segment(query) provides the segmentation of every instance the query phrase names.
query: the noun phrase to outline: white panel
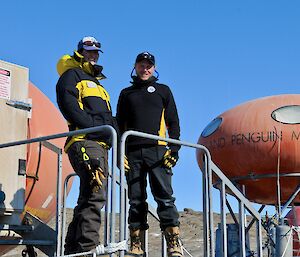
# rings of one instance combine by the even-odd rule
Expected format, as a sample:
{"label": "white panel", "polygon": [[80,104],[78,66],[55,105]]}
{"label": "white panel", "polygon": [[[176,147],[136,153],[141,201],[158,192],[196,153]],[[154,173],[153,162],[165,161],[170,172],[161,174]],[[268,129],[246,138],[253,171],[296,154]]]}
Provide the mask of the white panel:
{"label": "white panel", "polygon": [[[6,197],[4,204],[0,205],[0,212],[21,212],[24,207],[24,201],[26,177],[18,175],[19,163],[19,159],[26,160],[26,145],[0,149],[0,190],[4,192]],[[4,143],[9,142],[27,139],[27,128],[28,112],[23,110],[17,109],[6,105],[7,99],[3,98],[0,98],[0,143]],[[11,88],[5,91],[10,93],[9,100],[16,100],[26,102],[28,97],[28,69],[20,66],[4,62],[0,60],[0,71],[6,70],[10,71],[10,76]]]}

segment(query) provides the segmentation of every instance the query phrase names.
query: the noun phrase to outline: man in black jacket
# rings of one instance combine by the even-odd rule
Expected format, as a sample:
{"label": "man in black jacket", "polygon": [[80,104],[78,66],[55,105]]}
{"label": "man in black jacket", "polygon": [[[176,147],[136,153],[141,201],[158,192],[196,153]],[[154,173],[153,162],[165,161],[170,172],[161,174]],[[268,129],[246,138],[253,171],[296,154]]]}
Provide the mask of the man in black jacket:
{"label": "man in black jacket", "polygon": [[[99,243],[100,215],[101,208],[106,204],[106,195],[108,167],[107,159],[108,151],[111,143],[111,139],[109,134],[102,132],[97,132],[92,134],[72,136],[67,139],[65,146],[65,150],[68,154],[71,163],[75,171],[80,178],[80,190],[77,205],[74,210],[74,214],[73,219],[69,226],[66,238],[65,247],[65,254],[69,254],[89,251],[95,248]],[[109,96],[107,92],[100,83],[99,80],[105,78],[102,72],[102,67],[96,64],[99,58],[100,44],[94,37],[84,37],[78,44],[78,48],[72,56],[68,55],[64,55],[59,61],[57,65],[57,69],[60,76],[56,88],[58,105],[69,126],[70,131],[103,125],[114,125],[114,120],[112,116]]]}
{"label": "man in black jacket", "polygon": [[[160,226],[166,238],[168,247],[168,256],[177,257],[182,257],[182,252],[179,240],[179,229],[178,212],[174,203],[173,190],[171,184],[172,168],[176,163],[178,159],[178,153],[180,146],[164,142],[137,137],[129,137],[126,152],[130,168],[126,175],[128,186],[128,193],[130,202],[129,219],[129,225],[131,241],[131,246],[129,251],[126,256],[143,256],[144,253],[142,249],[141,236],[143,232],[148,229],[147,218],[148,206],[146,200],[147,199],[146,188],[147,183],[146,179],[148,173],[151,190],[155,200],[158,205],[157,212],[160,219]],[[119,97],[117,112],[117,119],[120,131],[122,133],[127,130],[134,130],[165,137],[167,131],[170,138],[179,139],[180,133],[179,121],[176,107],[173,96],[169,87],[165,85],[157,83],[157,78],[153,76],[155,69],[155,59],[153,55],[148,52],[143,52],[137,56],[134,68],[136,72],[136,76],[132,76],[132,86],[123,89]]]}

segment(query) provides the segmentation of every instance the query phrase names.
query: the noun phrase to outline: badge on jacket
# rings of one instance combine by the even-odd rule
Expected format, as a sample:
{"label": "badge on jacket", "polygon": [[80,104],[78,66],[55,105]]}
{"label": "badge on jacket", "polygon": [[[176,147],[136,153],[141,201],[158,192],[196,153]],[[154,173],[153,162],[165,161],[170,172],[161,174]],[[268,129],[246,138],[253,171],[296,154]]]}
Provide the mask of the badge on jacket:
{"label": "badge on jacket", "polygon": [[87,87],[90,88],[97,88],[97,84],[96,83],[91,81],[87,81]]}
{"label": "badge on jacket", "polygon": [[152,86],[149,86],[147,89],[147,90],[149,93],[153,93],[156,89]]}

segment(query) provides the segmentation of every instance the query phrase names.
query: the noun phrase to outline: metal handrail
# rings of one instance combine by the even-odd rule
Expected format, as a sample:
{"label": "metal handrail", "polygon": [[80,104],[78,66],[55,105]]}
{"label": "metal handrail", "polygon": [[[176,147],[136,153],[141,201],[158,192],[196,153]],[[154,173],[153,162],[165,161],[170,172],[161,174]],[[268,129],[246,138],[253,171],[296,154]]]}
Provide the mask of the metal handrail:
{"label": "metal handrail", "polygon": [[[114,223],[115,225],[115,219],[109,221],[110,217],[109,215],[108,217],[108,213],[111,209],[111,205],[109,201],[110,199],[112,203],[115,199],[111,199],[111,190],[108,189],[108,194],[107,201],[105,207],[105,215],[106,213],[105,222],[105,227],[104,229],[105,233],[104,237],[105,239],[105,243],[103,244],[107,245],[110,241],[111,227],[109,224]],[[62,209],[63,216],[62,223],[62,243],[65,239],[66,225],[66,207],[67,189],[69,181],[72,177],[79,176],[75,173],[73,173],[68,175],[65,179],[64,183],[64,187]],[[109,175],[108,179],[110,178],[111,180],[112,176],[112,173],[110,169],[109,171]],[[119,179],[117,175],[116,176],[116,183],[120,185]],[[62,247],[62,253],[64,250],[63,245]],[[112,183],[108,183],[108,185],[110,184]],[[125,189],[127,188],[125,185]]]}
{"label": "metal handrail", "polygon": [[[104,126],[99,126],[67,132],[45,136],[35,138],[31,139],[17,141],[0,144],[0,149],[15,146],[34,143],[39,142],[60,138],[82,134],[87,134],[102,131],[109,131],[112,136],[112,183],[115,183],[115,172],[117,168],[117,134],[115,130],[112,126],[106,125],[102,125]],[[62,150],[58,151],[58,167],[57,190],[56,218],[56,256],[61,256],[62,252],[61,242],[62,234],[61,228],[62,202],[62,195],[61,191],[62,183]],[[114,233],[115,228],[112,223],[111,231],[114,231],[110,235],[110,241],[113,242],[115,241]],[[112,219],[115,218],[115,206],[112,206]],[[112,190],[112,197],[115,197],[115,191]]]}
{"label": "metal handrail", "polygon": [[[223,236],[222,241],[221,247],[223,247],[223,250],[227,247],[226,228],[226,215],[225,206],[223,203],[226,192],[225,191],[225,187],[228,187],[231,192],[232,192],[239,202],[239,217],[240,225],[239,223],[240,231],[239,230],[241,244],[240,251],[240,256],[244,257],[246,256],[245,243],[245,233],[246,233],[244,220],[245,216],[245,210],[246,208],[256,221],[257,223],[257,252],[259,257],[262,257],[262,241],[261,234],[262,236],[261,229],[261,215],[257,210],[253,208],[252,204],[235,186],[212,161],[211,166],[212,170],[219,178],[222,182],[221,197],[221,235]],[[224,257],[227,257],[227,251],[223,251],[224,252]],[[208,187],[213,187],[212,181]]]}
{"label": "metal handrail", "polygon": [[[203,195],[204,213],[203,217],[204,235],[204,255],[207,257],[214,257],[214,245],[213,241],[214,237],[213,217],[212,206],[212,190],[213,186],[212,179],[212,172],[221,179],[221,216],[222,220],[221,233],[223,236],[221,245],[224,251],[227,244],[226,232],[225,197],[227,187],[232,191],[239,201],[240,216],[240,222],[243,223],[244,213],[246,208],[253,216],[257,221],[257,235],[258,239],[257,248],[258,256],[262,257],[261,228],[261,219],[260,215],[252,206],[252,205],[234,185],[211,160],[211,156],[209,151],[205,146],[168,138],[163,138],[155,135],[134,131],[127,131],[122,135],[120,152],[122,158],[125,155],[125,145],[128,136],[135,136],[157,140],[198,149],[204,151],[204,163],[203,180],[204,188]],[[112,159],[112,180],[111,197],[112,201],[111,212],[110,241],[115,243],[115,200],[115,193],[117,158],[117,134],[113,127],[107,125],[101,126],[47,136],[24,140],[0,144],[0,149],[2,148],[38,142],[59,138],[81,134],[86,134],[108,129],[112,134],[113,138],[112,143],[113,148]],[[127,233],[125,232],[126,224],[126,192],[125,181],[124,158],[120,159],[120,211],[120,241],[127,239]],[[57,244],[56,253],[59,257],[62,249],[60,240],[62,235],[61,230],[61,201],[62,193],[61,195],[62,155],[61,151],[58,156],[57,209]],[[245,227],[242,223],[240,230],[240,240],[245,243]],[[241,256],[245,257],[245,244],[243,243],[240,252]],[[120,256],[124,257],[124,252],[122,249]],[[225,257],[227,256],[227,252],[223,251]]]}
{"label": "metal handrail", "polygon": [[95,132],[98,132],[102,130],[110,130],[110,131],[114,130],[115,134],[116,133],[113,127],[112,127],[108,125],[102,125],[104,126],[99,126],[73,131],[56,134],[54,134],[46,136],[39,137],[31,139],[16,141],[0,144],[0,149],[3,148],[32,143],[50,140],[60,138],[77,135],[83,134],[87,134]]}
{"label": "metal handrail", "polygon": [[[122,135],[121,140],[120,152],[121,158],[120,157],[121,162],[121,166],[120,164],[121,170],[121,185],[125,185],[125,177],[124,160],[123,156],[125,156],[125,147],[126,141],[129,136],[133,136],[145,138],[162,141],[178,145],[181,145],[190,147],[198,149],[204,151],[206,158],[210,161],[206,162],[207,170],[211,170],[210,169],[211,156],[209,151],[205,146],[182,141],[174,139],[169,138],[165,138],[154,135],[136,131],[130,130],[131,131],[127,131]],[[125,211],[125,191],[121,190],[120,195],[121,201],[121,205],[120,224],[121,224],[120,228],[122,228],[122,231],[120,231],[120,242],[128,238],[126,238],[126,234],[123,228],[127,227],[126,222],[126,221],[123,216],[125,216],[123,212]],[[204,233],[206,235],[210,234],[213,235],[213,231],[212,230],[208,231],[208,227]],[[119,256],[124,257],[124,253],[122,250]],[[211,249],[213,246],[213,244],[211,244]],[[204,225],[205,226],[206,225],[205,220]],[[208,193],[206,189],[205,191],[207,193]],[[123,188],[125,187],[120,186]],[[209,255],[204,255],[207,256]]]}
{"label": "metal handrail", "polygon": [[[66,207],[67,189],[69,181],[72,177],[79,176],[75,173],[73,173],[68,175],[65,179],[64,184],[62,207],[62,219],[61,224],[62,222],[62,229],[61,227],[62,233],[61,242],[64,242],[65,238],[66,226]],[[159,218],[154,208],[150,205],[149,204],[149,209],[148,211],[153,218],[157,221],[159,221]],[[110,233],[107,233],[106,229],[111,228],[108,225],[109,220],[106,220],[105,225],[105,244],[109,244],[109,237]],[[162,238],[162,251],[164,251],[166,247],[165,241],[163,237]],[[120,184],[120,179],[116,174],[116,182],[119,186]],[[108,200],[106,205],[108,212],[111,208],[107,206],[109,202]],[[109,177],[112,178],[112,173],[113,172],[109,171]],[[110,197],[107,198],[112,200],[110,201],[112,202],[115,200]],[[126,190],[128,189],[127,185],[125,185],[124,189]],[[64,252],[64,247],[62,243],[62,252]],[[109,223],[114,222],[115,224],[115,219]],[[184,250],[187,252],[185,248]]]}
{"label": "metal handrail", "polygon": [[62,243],[61,246],[62,244],[61,250],[61,254],[64,253],[64,247],[63,242],[65,241],[66,233],[66,207],[67,189],[68,183],[71,178],[78,175],[75,173],[71,173],[73,174],[70,174],[65,178],[63,190],[62,208],[62,217],[61,226],[62,234],[60,239]]}
{"label": "metal handrail", "polygon": [[[104,245],[108,245],[110,242],[111,226],[108,224],[114,223],[115,225],[115,219],[111,220],[110,219],[115,217],[112,217],[108,215],[108,214],[111,209],[111,206],[110,201],[112,202],[116,200],[112,199],[111,198],[111,192],[112,186],[109,190],[109,184],[112,184],[108,182],[108,187],[107,194],[108,192],[107,201],[105,207],[105,213],[104,234]],[[66,233],[65,235],[66,229],[66,207],[67,193],[67,189],[69,181],[72,177],[79,176],[75,173],[71,173],[73,174],[70,174],[65,178],[64,185],[62,208],[63,217],[62,220],[62,234],[61,241],[63,242],[65,241]],[[108,180],[112,178],[112,174],[110,170]],[[64,252],[64,247],[62,244],[62,252]],[[118,184],[118,179],[116,181]]]}
{"label": "metal handrail", "polygon": [[[226,193],[226,187],[230,189],[239,201],[240,239],[242,246],[240,252],[241,257],[246,257],[245,244],[245,230],[244,217],[245,209],[247,209],[257,221],[257,252],[259,257],[262,257],[261,221],[261,215],[253,207],[251,203],[235,186],[212,161],[209,150],[205,146],[198,144],[194,144],[178,140],[168,138],[164,138],[154,135],[131,130],[124,133],[121,138],[121,147],[120,152],[121,158],[121,185],[124,184],[124,178],[125,174],[124,165],[124,160],[126,140],[129,136],[133,136],[156,140],[157,140],[198,149],[203,151],[204,155],[204,161],[203,182],[204,186],[203,195],[203,203],[204,207],[203,214],[204,252],[204,256],[209,257],[215,257],[214,246],[214,235],[212,203],[212,193],[213,185],[212,172],[219,177],[221,181],[221,188],[220,192],[221,196],[221,219],[222,223],[221,230],[222,237],[221,246],[225,257],[227,257],[227,247],[226,224],[226,213],[225,209]],[[121,211],[125,212],[125,191],[121,190],[120,194],[121,202]],[[125,228],[125,221],[121,212],[120,218],[121,229]],[[124,230],[120,231],[120,242],[126,238],[126,234]],[[124,252],[120,252],[120,256],[124,257]]]}

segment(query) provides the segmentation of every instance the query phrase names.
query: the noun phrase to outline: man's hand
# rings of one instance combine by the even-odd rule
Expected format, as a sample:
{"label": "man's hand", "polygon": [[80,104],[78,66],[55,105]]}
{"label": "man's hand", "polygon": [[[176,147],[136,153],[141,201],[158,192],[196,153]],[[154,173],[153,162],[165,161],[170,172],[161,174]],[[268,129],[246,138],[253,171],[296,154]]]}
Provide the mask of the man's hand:
{"label": "man's hand", "polygon": [[172,152],[169,148],[164,155],[163,160],[163,164],[166,168],[170,169],[175,166],[179,158],[178,153],[179,152]]}

